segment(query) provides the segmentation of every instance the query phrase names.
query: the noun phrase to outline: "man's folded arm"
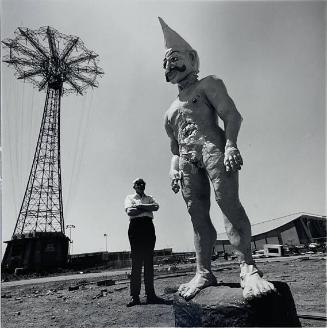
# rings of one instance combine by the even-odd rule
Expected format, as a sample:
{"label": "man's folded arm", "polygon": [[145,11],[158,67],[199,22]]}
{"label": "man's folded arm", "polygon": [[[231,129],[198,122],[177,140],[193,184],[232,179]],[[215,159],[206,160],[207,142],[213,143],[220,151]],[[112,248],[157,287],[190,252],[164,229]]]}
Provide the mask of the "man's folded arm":
{"label": "man's folded arm", "polygon": [[145,212],[145,210],[138,207],[135,207],[134,206],[126,208],[126,212],[128,216],[133,216],[138,215],[144,212]]}
{"label": "man's folded arm", "polygon": [[145,211],[157,211],[159,208],[159,204],[158,204],[155,202],[150,204],[145,204],[137,205],[137,208],[140,209],[144,210]]}

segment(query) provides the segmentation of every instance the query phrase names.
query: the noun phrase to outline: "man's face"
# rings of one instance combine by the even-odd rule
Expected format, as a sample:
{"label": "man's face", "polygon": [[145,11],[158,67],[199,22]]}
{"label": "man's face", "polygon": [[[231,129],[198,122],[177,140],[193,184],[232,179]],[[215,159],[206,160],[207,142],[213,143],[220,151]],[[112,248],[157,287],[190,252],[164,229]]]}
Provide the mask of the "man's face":
{"label": "man's face", "polygon": [[145,189],[145,185],[144,184],[140,182],[137,182],[135,183],[133,188],[135,189],[136,193],[141,194],[143,193]]}
{"label": "man's face", "polygon": [[165,73],[166,81],[175,84],[183,80],[188,74],[194,70],[191,61],[190,57],[187,53],[176,51],[168,52],[165,57],[163,63],[163,68],[165,69]]}

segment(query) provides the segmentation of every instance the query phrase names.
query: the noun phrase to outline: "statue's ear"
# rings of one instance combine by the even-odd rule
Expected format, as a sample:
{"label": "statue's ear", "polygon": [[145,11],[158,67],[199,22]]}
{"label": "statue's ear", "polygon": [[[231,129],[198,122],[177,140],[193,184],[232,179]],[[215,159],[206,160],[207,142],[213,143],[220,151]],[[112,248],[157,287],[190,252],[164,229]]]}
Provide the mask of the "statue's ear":
{"label": "statue's ear", "polygon": [[196,60],[197,55],[195,50],[190,50],[189,52],[189,56],[191,60],[192,65],[194,65],[194,64]]}
{"label": "statue's ear", "polygon": [[200,72],[199,71],[199,58],[197,52],[194,50],[190,50],[189,53],[190,58],[192,66],[193,67],[194,67],[196,73]]}

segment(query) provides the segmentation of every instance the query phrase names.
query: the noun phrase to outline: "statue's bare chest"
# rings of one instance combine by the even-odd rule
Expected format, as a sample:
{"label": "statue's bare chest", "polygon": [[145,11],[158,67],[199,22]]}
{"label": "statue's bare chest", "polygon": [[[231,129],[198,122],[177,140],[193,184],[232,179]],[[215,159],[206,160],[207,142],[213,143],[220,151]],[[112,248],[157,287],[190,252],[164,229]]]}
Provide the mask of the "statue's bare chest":
{"label": "statue's bare chest", "polygon": [[194,123],[201,126],[207,121],[214,115],[214,111],[212,107],[209,103],[204,94],[200,91],[195,89],[193,92],[187,93],[183,95],[179,95],[171,105],[168,111],[168,121],[170,125],[175,132],[184,126],[189,123]]}

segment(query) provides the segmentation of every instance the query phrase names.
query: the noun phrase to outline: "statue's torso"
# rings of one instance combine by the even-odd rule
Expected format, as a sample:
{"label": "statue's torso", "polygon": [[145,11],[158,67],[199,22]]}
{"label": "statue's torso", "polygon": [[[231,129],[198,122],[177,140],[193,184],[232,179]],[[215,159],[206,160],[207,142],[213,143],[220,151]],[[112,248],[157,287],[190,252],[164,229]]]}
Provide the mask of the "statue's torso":
{"label": "statue's torso", "polygon": [[203,86],[202,80],[200,80],[186,90],[183,90],[171,105],[167,112],[167,120],[176,140],[178,142],[180,155],[195,160],[200,160],[202,157],[202,153],[208,144],[219,145],[223,143],[224,135],[223,131],[219,128],[217,112],[210,103],[206,96]]}

